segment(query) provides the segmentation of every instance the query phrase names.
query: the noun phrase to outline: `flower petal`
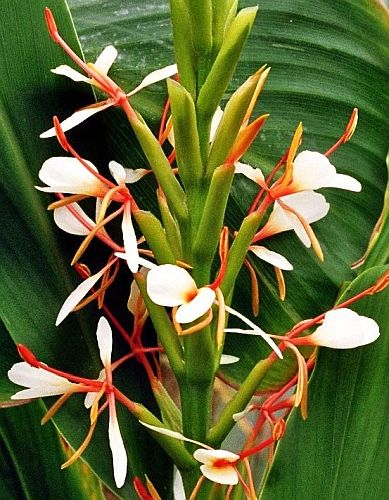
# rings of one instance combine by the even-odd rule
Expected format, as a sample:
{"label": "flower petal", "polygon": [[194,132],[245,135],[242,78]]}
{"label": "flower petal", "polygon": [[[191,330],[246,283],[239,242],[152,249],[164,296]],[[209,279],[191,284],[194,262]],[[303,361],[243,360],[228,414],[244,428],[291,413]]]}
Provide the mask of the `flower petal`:
{"label": "flower petal", "polygon": [[198,290],[195,282],[188,272],[184,269],[175,265],[169,264],[164,264],[151,269],[147,277],[147,292],[151,300],[156,304],[171,307],[177,306],[189,302],[196,295]]}
{"label": "flower petal", "polygon": [[[101,103],[83,108],[77,111],[60,123],[63,133],[73,128],[89,118],[95,114],[108,108],[113,105],[113,101],[109,100],[110,101],[104,101]],[[52,128],[40,134],[40,138],[47,138],[56,136],[56,131],[54,126]]]}
{"label": "flower petal", "polygon": [[332,348],[341,349],[354,348],[374,342],[380,335],[379,327],[373,319],[360,315],[350,309],[344,308],[333,310],[326,312],[323,323],[309,338],[313,344]]}
{"label": "flower petal", "polygon": [[293,180],[290,187],[294,190],[313,190],[325,187],[334,187],[357,192],[361,190],[361,184],[353,177],[337,173],[335,168],[330,162],[326,156],[317,152],[307,151],[303,151],[295,158],[293,166]]}
{"label": "flower petal", "polygon": [[241,162],[236,162],[235,167],[235,174],[242,174],[259,185],[264,187],[265,183],[265,180],[262,171],[258,168],[254,168],[247,164],[239,163]]}
{"label": "flower petal", "polygon": [[70,234],[77,235],[85,236],[89,234],[90,230],[81,222],[75,217],[68,207],[70,207],[76,212],[92,227],[95,225],[94,221],[87,215],[77,203],[72,203],[72,204],[58,208],[54,210],[54,220],[57,226],[64,231]]}
{"label": "flower petal", "polygon": [[8,377],[13,383],[29,388],[26,390],[20,391],[13,395],[10,399],[21,399],[43,397],[62,394],[74,388],[77,384],[71,383],[65,378],[52,373],[48,372],[43,369],[30,366],[27,362],[21,362],[13,365],[8,372]]}
{"label": "flower petal", "polygon": [[116,59],[118,54],[116,48],[111,45],[106,47],[105,47],[94,63],[95,68],[102,74],[107,75],[109,70]]}
{"label": "flower petal", "polygon": [[175,316],[176,320],[180,323],[189,323],[199,318],[208,311],[211,307],[216,297],[215,291],[208,287],[204,287],[199,289],[197,295],[189,302],[181,305],[178,309]]}
{"label": "flower petal", "polygon": [[130,203],[125,203],[121,227],[123,236],[124,246],[126,256],[126,260],[130,270],[134,273],[138,272],[139,264],[139,255],[136,234],[133,226],[131,214],[131,208]]}
{"label": "flower petal", "polygon": [[[105,185],[82,165],[80,161],[75,158],[67,157],[51,157],[44,162],[38,174],[41,181],[50,187],[36,188],[42,191],[49,192],[57,192],[73,194],[82,194],[94,196],[103,195],[105,191]],[[90,162],[86,161],[90,168],[97,172],[97,168]]]}
{"label": "flower petal", "polygon": [[105,368],[109,367],[111,363],[112,345],[112,331],[110,325],[105,317],[101,317],[99,320],[96,332],[96,335],[100,354],[100,358]]}
{"label": "flower petal", "polygon": [[228,462],[233,463],[237,461],[240,457],[240,456],[232,452],[224,450],[218,449],[204,449],[200,448],[195,451],[193,455],[196,460],[206,465],[212,465],[215,461],[224,460]]}
{"label": "flower petal", "polygon": [[148,86],[158,82],[174,75],[178,72],[176,63],[154,71],[147,75],[137,87],[126,95],[131,96],[138,92],[142,89]]}
{"label": "flower petal", "polygon": [[125,183],[129,183],[130,184],[138,182],[139,180],[149,173],[150,173],[150,169],[143,169],[143,168],[132,170],[134,169],[125,168],[125,175],[126,173]]}
{"label": "flower petal", "polygon": [[222,354],[221,357],[220,361],[220,365],[226,365],[235,363],[239,361],[241,359],[237,357],[232,355]]}
{"label": "flower petal", "polygon": [[212,466],[208,465],[201,465],[200,469],[203,475],[208,479],[216,483],[228,485],[234,485],[238,484],[239,479],[238,474],[235,468],[231,466],[217,467]]}
{"label": "flower petal", "polygon": [[252,245],[248,248],[259,258],[267,262],[280,269],[285,270],[293,270],[293,266],[286,258],[279,254],[275,252],[270,250],[263,246]]}
{"label": "flower petal", "polygon": [[115,180],[118,185],[123,185],[126,181],[126,173],[124,167],[119,163],[115,161],[110,161],[109,164],[109,169],[112,176]]}
{"label": "flower petal", "polygon": [[109,407],[109,428],[108,432],[109,436],[109,444],[112,452],[114,476],[116,485],[120,489],[124,484],[127,473],[127,456],[122,437],[120,431],[116,414],[116,410],[114,404]]}
{"label": "flower petal", "polygon": [[51,70],[52,73],[65,76],[71,79],[76,82],[80,82],[91,83],[91,79],[87,77],[74,69],[67,65],[61,65]]}
{"label": "flower petal", "polygon": [[105,269],[94,275],[91,276],[81,283],[67,298],[61,308],[58,314],[55,325],[58,326],[69,314],[74,308],[85,296],[98,280],[104,275]]}

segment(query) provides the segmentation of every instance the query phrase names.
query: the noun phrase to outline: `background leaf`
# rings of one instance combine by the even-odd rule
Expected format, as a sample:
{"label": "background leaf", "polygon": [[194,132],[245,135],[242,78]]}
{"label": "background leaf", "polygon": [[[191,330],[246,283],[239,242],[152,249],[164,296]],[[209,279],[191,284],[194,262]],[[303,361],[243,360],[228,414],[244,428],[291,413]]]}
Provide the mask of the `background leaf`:
{"label": "background leaf", "polygon": [[[389,486],[387,449],[389,444],[389,430],[387,424],[387,414],[389,406],[389,394],[387,380],[387,364],[389,352],[389,324],[387,311],[389,306],[389,289],[376,296],[371,296],[360,301],[353,309],[360,314],[373,318],[380,325],[381,337],[373,344],[356,349],[342,350],[321,349],[316,368],[309,385],[308,420],[302,421],[298,410],[294,410],[288,420],[287,434],[278,445],[274,462],[261,498],[265,500],[324,498],[338,499],[359,498],[385,498]],[[388,267],[379,266],[365,272],[352,283],[339,300],[344,300],[370,286]]]}

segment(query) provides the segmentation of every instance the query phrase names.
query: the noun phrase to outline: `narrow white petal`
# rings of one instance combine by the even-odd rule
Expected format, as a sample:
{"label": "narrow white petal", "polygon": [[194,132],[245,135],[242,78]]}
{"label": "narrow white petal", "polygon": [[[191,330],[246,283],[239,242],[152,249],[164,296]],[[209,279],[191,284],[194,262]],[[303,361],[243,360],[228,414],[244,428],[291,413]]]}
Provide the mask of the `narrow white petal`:
{"label": "narrow white petal", "polygon": [[174,75],[178,72],[176,63],[154,71],[147,75],[137,87],[126,95],[131,96],[138,92],[142,89],[148,86],[170,77]]}
{"label": "narrow white petal", "polygon": [[[242,320],[246,324],[256,333],[251,333],[251,330],[247,331],[242,331],[239,333],[244,333],[256,335],[260,336],[264,339],[277,355],[281,359],[283,359],[283,356],[278,346],[270,336],[242,314],[228,306],[225,305],[226,311]],[[239,329],[228,329],[224,330],[230,332],[234,330],[236,331]]]}
{"label": "narrow white petal", "polygon": [[201,465],[200,469],[203,475],[209,480],[219,484],[234,485],[238,484],[239,480],[238,474],[234,467],[230,466],[218,467],[207,465]]}
{"label": "narrow white petal", "polygon": [[126,173],[124,167],[119,163],[115,161],[110,161],[109,164],[109,169],[112,176],[115,180],[118,185],[124,184],[126,181]]}
{"label": "narrow white petal", "polygon": [[146,423],[140,420],[139,419],[139,423],[145,427],[156,432],[178,440],[182,440],[188,442],[200,445],[205,447],[208,446],[200,442],[186,437],[182,434],[178,432],[170,430],[170,429],[159,427],[149,424]]}
{"label": "narrow white petal", "polygon": [[185,493],[182,476],[178,469],[174,466],[174,475],[173,490],[173,494],[174,500],[179,500],[184,499],[186,498]]}
{"label": "narrow white petal", "polygon": [[204,449],[200,448],[195,451],[193,455],[196,460],[206,465],[212,465],[216,461],[221,460],[225,460],[231,463],[236,462],[240,457],[236,454],[232,452],[220,449]]}
{"label": "narrow white petal", "polygon": [[210,135],[210,142],[212,143],[214,139],[217,129],[220,123],[223,116],[223,111],[220,106],[218,106],[214,114],[211,122]]}
{"label": "narrow white petal", "polygon": [[237,357],[232,355],[222,354],[220,361],[220,365],[226,365],[235,363],[239,361],[241,359]]}
{"label": "narrow white petal", "polygon": [[111,365],[112,343],[112,331],[110,325],[105,317],[101,317],[99,320],[96,332],[96,335],[100,354],[100,358],[103,364],[106,368]]}
{"label": "narrow white petal", "polygon": [[116,413],[115,407],[110,406],[109,427],[109,442],[112,454],[114,475],[116,486],[120,489],[124,484],[127,472],[127,456],[122,437],[120,431],[117,418]]}
{"label": "narrow white petal", "polygon": [[[85,397],[84,402],[84,404],[85,408],[90,409],[93,404],[98,394],[98,392],[88,392]],[[97,379],[97,380],[102,382],[105,381],[106,377],[106,372],[104,368],[99,372],[99,375]]]}
{"label": "narrow white petal", "polygon": [[96,274],[88,278],[79,285],[67,298],[61,308],[58,314],[56,321],[56,326],[58,326],[70,313],[74,308],[86,295],[89,291],[94,285],[102,276],[104,273],[104,269]]}
{"label": "narrow white petal", "polygon": [[95,225],[94,221],[87,215],[77,203],[72,203],[72,204],[58,208],[54,210],[54,220],[57,226],[64,231],[70,234],[77,235],[85,236],[89,234],[90,230],[74,216],[72,212],[68,208],[69,205],[74,210],[92,227]]}
{"label": "narrow white petal", "polygon": [[61,65],[51,70],[51,72],[56,74],[65,76],[71,79],[76,82],[82,82],[89,83],[91,82],[90,78],[89,78],[67,65]]}
{"label": "narrow white petal", "polygon": [[[89,118],[95,114],[108,108],[113,105],[112,101],[108,102],[104,101],[104,103],[90,107],[86,107],[81,109],[77,111],[60,123],[62,130],[65,132],[73,128]],[[56,132],[54,126],[52,128],[40,134],[40,138],[47,138],[56,136]]]}
{"label": "narrow white petal", "polygon": [[125,203],[124,209],[121,228],[122,230],[126,259],[128,265],[131,272],[136,273],[139,267],[139,255],[136,234],[133,226],[131,214],[131,207],[129,203]]}
{"label": "narrow white petal", "polygon": [[380,335],[379,327],[373,319],[359,315],[355,312],[347,308],[343,308],[326,312],[323,323],[309,338],[314,344],[337,349],[343,349],[354,348],[374,342]]}
{"label": "narrow white petal", "polygon": [[196,295],[198,290],[195,282],[188,272],[184,269],[175,265],[168,264],[164,264],[151,269],[147,277],[147,292],[151,300],[156,304],[171,307],[177,306],[189,302]]}
{"label": "narrow white petal", "polygon": [[[75,158],[67,157],[51,157],[44,162],[38,174],[41,181],[48,185],[50,188],[41,188],[41,190],[53,192],[59,192],[73,194],[82,194],[96,196],[105,192],[104,184],[83,166],[80,161]],[[90,162],[86,161],[90,168],[97,172],[97,168]]]}
{"label": "narrow white petal", "polygon": [[133,170],[134,169],[124,168],[126,176],[125,179],[125,183],[129,183],[130,184],[138,182],[138,181],[150,172],[150,170],[141,168]]}
{"label": "narrow white petal", "polygon": [[235,174],[242,174],[259,185],[263,186],[265,182],[264,176],[262,172],[259,168],[254,168],[247,164],[239,163],[241,162],[236,162],[235,167]]}
{"label": "narrow white petal", "polygon": [[275,252],[270,250],[263,246],[252,245],[249,249],[259,258],[267,262],[280,269],[285,270],[293,270],[293,266],[286,258],[279,254]]}
{"label": "narrow white petal", "polygon": [[197,295],[189,302],[180,306],[176,313],[176,320],[180,323],[189,323],[199,318],[208,311],[211,307],[214,301],[216,296],[214,290],[207,287],[202,287],[204,288],[199,289]]}
{"label": "narrow white petal", "polygon": [[99,72],[106,75],[116,59],[118,53],[114,46],[110,45],[110,46],[105,47],[101,54],[98,57],[94,65]]}

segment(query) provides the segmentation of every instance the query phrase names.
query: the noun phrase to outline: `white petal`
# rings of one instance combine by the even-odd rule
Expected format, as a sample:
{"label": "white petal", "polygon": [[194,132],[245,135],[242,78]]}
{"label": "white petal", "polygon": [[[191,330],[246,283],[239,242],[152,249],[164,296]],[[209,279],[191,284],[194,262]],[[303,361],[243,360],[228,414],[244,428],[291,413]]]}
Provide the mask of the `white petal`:
{"label": "white petal", "polygon": [[173,490],[173,494],[174,500],[181,500],[186,498],[185,493],[182,476],[178,469],[174,466],[174,475]]}
{"label": "white petal", "polygon": [[126,181],[126,173],[124,167],[119,163],[115,161],[110,161],[109,164],[109,169],[112,176],[115,180],[118,185],[124,184]]}
{"label": "white petal", "polygon": [[329,182],[323,187],[332,187],[339,188],[355,192],[361,192],[362,186],[360,182],[351,176],[343,174],[336,174],[336,176]]}
{"label": "white petal", "polygon": [[[95,114],[108,108],[113,105],[112,101],[108,102],[104,101],[104,103],[83,108],[77,111],[60,123],[63,132],[67,131],[78,125],[89,118]],[[40,138],[47,138],[56,136],[56,132],[54,126],[52,128],[40,134]]]}
{"label": "white petal", "polygon": [[51,70],[51,72],[56,74],[65,76],[71,79],[76,82],[82,82],[89,83],[91,82],[90,78],[89,78],[67,65],[61,65]]}
{"label": "white petal", "polygon": [[105,47],[101,54],[98,57],[94,65],[99,72],[105,75],[107,74],[112,65],[116,59],[118,53],[114,46],[110,45],[110,46]]}
{"label": "white petal", "polygon": [[170,429],[159,427],[149,424],[146,423],[140,420],[139,419],[139,423],[145,427],[163,435],[179,440],[181,440],[192,443],[197,444],[201,446],[208,446],[200,442],[186,437],[182,434],[178,432],[170,430]]}
{"label": "white petal", "polygon": [[[98,392],[88,392],[86,395],[84,400],[84,404],[85,408],[90,409],[93,404],[98,394]],[[99,375],[97,379],[99,381],[104,382],[106,378],[106,372],[104,368],[99,372]]]}
{"label": "white petal", "polygon": [[[37,188],[43,191],[50,192],[59,192],[73,194],[82,194],[96,196],[105,192],[104,184],[83,166],[77,158],[65,157],[51,157],[44,162],[38,174],[41,181],[48,185],[48,188]],[[96,168],[91,162],[86,161],[90,168],[97,172]]]}
{"label": "white petal", "polygon": [[65,378],[38,368],[30,366],[27,362],[21,362],[13,365],[11,369],[8,372],[8,378],[14,383],[29,388],[28,390],[20,391],[13,395],[10,399],[23,399],[49,396],[62,394],[75,387],[77,385],[70,382]]}
{"label": "white petal", "polygon": [[[279,348],[272,338],[265,332],[242,314],[228,306],[225,306],[226,311],[242,320],[246,324],[253,330],[243,330],[238,332],[240,333],[251,334],[260,336],[264,339],[277,355],[281,359],[283,359],[283,355]],[[225,329],[226,332],[236,331],[236,332],[240,329]]]}
{"label": "white petal", "polygon": [[131,212],[131,207],[129,203],[125,203],[124,209],[121,228],[122,228],[123,237],[126,259],[128,265],[131,272],[136,273],[139,267],[139,256],[136,236],[132,221]]}
{"label": "white petal", "polygon": [[86,295],[89,291],[94,285],[102,276],[106,270],[102,270],[96,274],[91,276],[81,283],[67,298],[61,308],[58,314],[55,325],[58,326],[68,315],[74,308]]}
{"label": "white petal", "polygon": [[232,355],[222,354],[220,361],[220,365],[226,365],[235,363],[239,361],[241,359],[237,357]]}
{"label": "white petal", "polygon": [[100,355],[100,358],[105,368],[111,365],[112,344],[112,331],[110,325],[105,317],[100,317],[97,328],[96,333]]}
{"label": "white petal", "polygon": [[197,295],[189,302],[180,306],[176,313],[176,320],[180,323],[189,323],[195,320],[200,317],[208,311],[211,307],[216,297],[214,290],[207,287],[202,287],[204,288],[199,289]]}
{"label": "white petal", "polygon": [[138,92],[142,89],[148,86],[158,82],[174,75],[178,72],[176,63],[154,71],[147,75],[137,87],[126,95],[131,96]]}
{"label": "white petal", "polygon": [[334,187],[357,192],[361,190],[361,184],[353,177],[337,173],[335,168],[330,162],[326,156],[317,152],[303,151],[294,159],[292,189],[305,190],[313,190],[325,187]]}
{"label": "white petal", "polygon": [[138,181],[150,172],[150,170],[141,168],[133,170],[134,169],[124,168],[126,176],[125,179],[125,183],[129,183],[130,184],[138,182]]}
{"label": "white petal", "polygon": [[113,462],[113,466],[115,482],[117,487],[121,488],[124,484],[127,472],[127,456],[122,437],[120,431],[118,423],[114,406],[111,408],[110,406],[109,429],[109,442],[112,454]]}
{"label": "white petal", "polygon": [[188,272],[184,269],[175,265],[168,264],[164,264],[151,269],[147,277],[147,292],[151,300],[156,304],[171,307],[177,306],[189,302],[196,295],[198,290],[195,282]]}
{"label": "white petal", "polygon": [[210,135],[210,142],[213,142],[217,129],[220,123],[223,116],[223,111],[220,106],[218,106],[214,114],[211,122]]}
{"label": "white petal", "polygon": [[209,480],[219,484],[234,485],[238,484],[239,479],[238,474],[234,467],[230,466],[219,467],[215,467],[208,465],[201,465],[200,469],[203,475]]}
{"label": "white petal", "polygon": [[333,348],[342,349],[353,348],[368,344],[375,341],[380,336],[379,328],[377,324],[373,319],[359,315],[350,309],[343,308],[326,312],[323,323],[309,338],[314,344]]}
{"label": "white petal", "polygon": [[258,168],[254,168],[247,164],[239,163],[241,162],[236,162],[235,167],[235,174],[242,174],[256,183],[261,186],[263,186],[265,182],[265,180],[262,171]]}
{"label": "white petal", "polygon": [[95,224],[93,220],[87,215],[77,203],[72,203],[72,204],[55,209],[54,212],[54,220],[57,226],[64,231],[70,234],[77,235],[85,236],[89,234],[90,230],[74,216],[72,212],[67,207],[69,206],[79,214],[92,228]]}
{"label": "white petal", "polygon": [[231,463],[235,462],[241,457],[236,454],[229,451],[218,449],[217,450],[213,449],[204,449],[200,448],[195,451],[193,455],[196,460],[206,465],[212,465],[216,461],[221,460],[225,460]]}
{"label": "white petal", "polygon": [[280,269],[285,270],[293,270],[293,266],[286,258],[279,254],[275,252],[270,250],[263,246],[252,245],[249,249],[259,258],[267,262]]}

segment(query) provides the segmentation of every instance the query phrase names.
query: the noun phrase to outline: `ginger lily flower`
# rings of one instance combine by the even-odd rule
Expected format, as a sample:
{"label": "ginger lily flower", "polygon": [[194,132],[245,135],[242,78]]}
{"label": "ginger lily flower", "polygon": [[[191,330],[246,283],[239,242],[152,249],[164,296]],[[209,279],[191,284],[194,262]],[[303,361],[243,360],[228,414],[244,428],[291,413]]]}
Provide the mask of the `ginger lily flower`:
{"label": "ginger lily flower", "polygon": [[276,252],[270,250],[263,246],[253,245],[248,248],[260,259],[266,262],[271,264],[279,269],[286,270],[293,270],[292,264],[284,257]]}
{"label": "ginger lily flower", "polygon": [[230,485],[236,485],[239,481],[239,477],[236,469],[233,465],[240,460],[240,455],[238,455],[229,451],[218,449],[216,450],[207,445],[198,441],[187,438],[181,433],[164,428],[151,425],[141,421],[138,421],[144,426],[155,432],[177,439],[200,445],[201,447],[194,452],[193,457],[202,464],[200,469],[204,477],[216,483]]}
{"label": "ginger lily flower", "polygon": [[362,316],[351,310],[346,308],[342,308],[329,311],[325,314],[322,325],[318,327],[314,333],[308,336],[289,340],[296,345],[311,345],[322,346],[337,349],[347,349],[362,346],[373,342],[379,337],[380,333],[378,324],[372,319],[368,317]]}
{"label": "ginger lily flower", "polygon": [[[99,56],[94,64],[89,65],[91,75],[94,71],[101,78],[106,81],[106,85],[103,85],[93,77],[89,78],[81,73],[66,65],[62,65],[50,71],[56,74],[65,76],[76,82],[84,82],[92,85],[107,93],[111,96],[104,101],[99,102],[83,108],[77,111],[67,118],[61,123],[62,130],[65,132],[73,128],[95,114],[117,104],[117,98],[115,95],[116,86],[107,75],[117,56],[117,50],[112,46],[107,46]],[[144,88],[167,78],[177,73],[177,66],[174,64],[154,71],[147,75],[138,86],[124,96],[129,97],[137,93]],[[54,127],[40,134],[40,138],[47,138],[56,136]]]}
{"label": "ginger lily flower", "polygon": [[[132,272],[137,272],[139,265],[138,261],[139,257],[136,236],[131,217],[131,205],[132,199],[125,185],[126,174],[123,167],[114,161],[110,163],[110,171],[117,184],[116,185],[107,180],[99,174],[97,168],[87,160],[68,157],[52,157],[44,162],[38,174],[40,179],[49,186],[44,187],[36,186],[37,189],[45,192],[62,193],[95,197],[98,201],[106,198],[107,203],[111,200],[121,203],[123,216],[121,225],[126,258],[129,267]],[[63,206],[55,215],[55,221],[59,227],[72,234],[87,235],[96,224],[76,205],[72,204],[73,208],[78,214],[70,214],[68,208],[64,207],[68,212],[64,211]],[[72,217],[78,221],[71,223],[68,219]],[[80,217],[84,223],[80,222]]]}
{"label": "ginger lily flower", "polygon": [[11,399],[16,400],[60,395],[77,390],[79,385],[68,381],[66,378],[30,365],[26,362],[20,362],[13,365],[11,369],[8,372],[8,377],[13,383],[28,388],[18,392],[11,396]]}
{"label": "ginger lily flower", "polygon": [[[202,316],[209,311],[216,300],[216,292],[209,286],[198,288],[194,280],[186,270],[175,265],[165,264],[152,268],[147,275],[147,292],[150,298],[155,303],[167,307],[178,307],[175,313],[175,320],[179,323],[189,323],[194,321]],[[237,317],[249,326],[257,335],[262,337],[276,353],[282,359],[282,354],[277,345],[269,335],[240,313],[228,306],[224,306],[227,312]]]}

